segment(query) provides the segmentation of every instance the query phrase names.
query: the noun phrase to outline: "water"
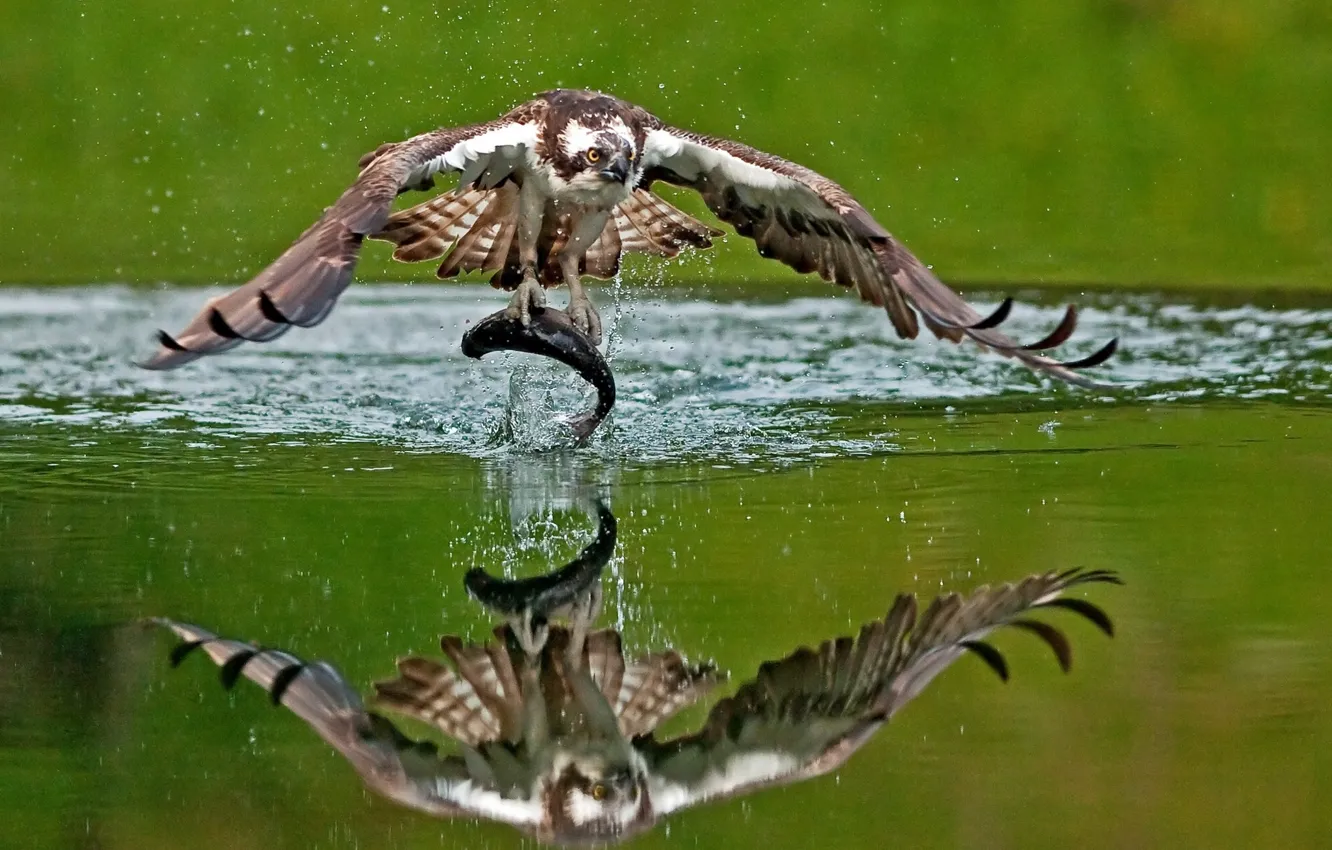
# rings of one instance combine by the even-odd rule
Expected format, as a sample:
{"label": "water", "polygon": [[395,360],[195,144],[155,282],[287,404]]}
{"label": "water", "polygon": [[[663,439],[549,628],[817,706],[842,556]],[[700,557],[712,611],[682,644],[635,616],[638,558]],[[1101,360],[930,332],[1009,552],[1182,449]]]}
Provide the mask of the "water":
{"label": "water", "polygon": [[[551,417],[585,404],[577,380],[521,357],[473,363],[455,352],[464,323],[495,309],[501,296],[476,287],[354,288],[326,325],[161,376],[132,368],[155,326],[176,327],[205,296],[201,291],[8,290],[0,307],[0,802],[0,847],[179,847],[236,847],[511,847],[522,839],[502,826],[430,820],[371,797],[327,746],[250,686],[228,697],[202,659],[169,671],[167,639],[132,624],[160,614],[331,661],[367,689],[402,653],[430,653],[444,631],[480,639],[491,625],[462,594],[461,574],[474,564],[518,575],[568,560],[593,531],[576,503],[587,490],[607,493],[621,521],[620,548],[608,574],[606,619],[636,651],[673,645],[693,659],[714,659],[738,686],[760,663],[880,617],[899,590],[926,595],[1073,565],[1120,570],[1128,584],[1089,592],[1117,621],[1114,641],[1067,617],[1075,668],[1062,676],[1045,648],[1021,633],[1000,638],[1014,676],[1005,686],[971,658],[960,661],[836,775],[681,814],[641,842],[645,846],[922,846],[926,847],[1321,846],[1329,831],[1327,765],[1332,723],[1325,539],[1332,450],[1326,305],[1294,299],[1277,307],[1109,293],[1087,296],[1079,340],[1088,348],[1118,333],[1127,352],[1097,374],[1125,388],[1096,394],[1050,385],[992,355],[891,338],[883,317],[844,298],[700,303],[659,291],[655,300],[622,305],[611,348],[622,397],[609,430],[586,450],[532,452],[530,443],[559,441]],[[1011,320],[1021,336],[1037,336],[1058,317],[1057,301],[1035,295]],[[667,728],[680,733],[703,718],[695,710]],[[525,415],[535,393],[551,410]]]}
{"label": "water", "polygon": [[[1159,296],[1084,296],[1075,357],[1117,334],[1125,341],[1124,351],[1094,375],[1122,386],[1114,393],[1090,393],[1057,385],[969,346],[897,339],[882,316],[848,298],[806,298],[770,303],[688,301],[669,298],[605,307],[620,393],[610,437],[600,440],[592,456],[614,462],[797,462],[813,456],[867,455],[899,450],[894,419],[910,410],[949,414],[965,409],[1107,410],[1129,404],[1230,399],[1320,403],[1328,395],[1332,306],[1271,308],[1172,303]],[[147,374],[132,363],[152,349],[151,328],[181,326],[212,291],[177,289],[148,292],[120,288],[8,289],[0,310],[0,423],[146,430],[203,439],[226,436],[324,442],[329,438],[484,457],[495,455],[494,437],[505,429],[505,395],[522,396],[519,415],[553,389],[575,409],[581,381],[522,354],[470,362],[457,349],[465,326],[504,302],[488,287],[387,286],[351,289],[330,319],[316,331],[291,333],[276,345],[248,346],[196,368]],[[1005,325],[1020,339],[1039,338],[1060,319],[1059,301],[1033,307],[1028,299]],[[506,388],[516,365],[542,378]],[[998,295],[979,301],[982,311],[998,304]]]}

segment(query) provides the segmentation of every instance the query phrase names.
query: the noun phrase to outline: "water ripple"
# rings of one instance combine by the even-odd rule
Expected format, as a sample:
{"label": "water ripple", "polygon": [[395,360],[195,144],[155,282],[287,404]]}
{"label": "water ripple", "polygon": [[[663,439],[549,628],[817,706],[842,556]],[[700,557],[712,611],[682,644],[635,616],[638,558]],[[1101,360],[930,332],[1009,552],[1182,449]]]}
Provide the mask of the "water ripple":
{"label": "water ripple", "polygon": [[[730,463],[883,452],[895,449],[891,428],[843,427],[861,410],[879,419],[895,410],[983,405],[994,410],[1187,400],[1273,398],[1318,405],[1329,399],[1332,308],[1215,305],[1160,295],[1102,293],[1076,299],[1083,305],[1078,338],[1087,354],[1111,335],[1122,338],[1121,353],[1094,374],[1122,387],[1094,393],[1057,385],[997,357],[952,344],[897,340],[884,317],[846,297],[801,297],[774,303],[660,297],[612,305],[603,295],[620,400],[610,425],[589,450],[613,458],[653,461],[688,458]],[[567,441],[557,415],[590,403],[590,391],[560,367],[519,355],[470,362],[457,349],[464,328],[503,303],[503,296],[484,286],[382,286],[352,288],[327,323],[312,331],[295,331],[272,345],[251,345],[173,373],[149,373],[132,365],[151,348],[150,330],[181,325],[213,290],[177,289],[146,291],[117,286],[6,290],[0,305],[0,422],[143,429],[217,435],[286,435],[298,439],[345,439],[475,455],[546,449]],[[1020,338],[1039,338],[1061,317],[1057,301],[1026,292],[1006,326]],[[976,298],[982,313],[1002,296]]]}

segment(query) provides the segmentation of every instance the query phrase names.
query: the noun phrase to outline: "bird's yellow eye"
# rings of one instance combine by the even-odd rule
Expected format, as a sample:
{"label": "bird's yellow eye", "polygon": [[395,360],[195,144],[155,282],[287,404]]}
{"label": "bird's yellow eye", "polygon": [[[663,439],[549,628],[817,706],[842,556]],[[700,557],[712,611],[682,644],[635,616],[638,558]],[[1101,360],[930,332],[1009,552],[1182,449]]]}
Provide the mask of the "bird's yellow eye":
{"label": "bird's yellow eye", "polygon": [[626,155],[627,160],[631,162],[635,159],[635,153],[633,150],[629,150]]}
{"label": "bird's yellow eye", "polygon": [[[595,783],[591,789],[591,795],[595,801],[600,801],[604,800],[608,792],[607,786],[602,783]],[[591,158],[590,153],[588,158]]]}
{"label": "bird's yellow eye", "polygon": [[601,152],[596,148],[590,148],[586,153],[586,157],[589,162],[596,163],[601,157]]}

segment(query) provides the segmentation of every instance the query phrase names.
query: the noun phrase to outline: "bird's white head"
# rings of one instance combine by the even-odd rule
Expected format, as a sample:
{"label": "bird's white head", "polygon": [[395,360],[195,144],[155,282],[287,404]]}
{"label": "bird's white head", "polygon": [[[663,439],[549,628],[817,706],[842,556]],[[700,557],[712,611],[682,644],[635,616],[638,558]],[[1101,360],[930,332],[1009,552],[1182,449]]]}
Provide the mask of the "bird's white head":
{"label": "bird's white head", "polygon": [[638,758],[623,759],[592,752],[582,752],[557,756],[552,782],[545,787],[545,805],[549,826],[549,835],[543,837],[560,844],[596,843],[622,839],[648,828],[654,820],[646,783],[646,771]]}
{"label": "bird's white head", "polygon": [[619,116],[600,114],[591,114],[569,120],[558,137],[559,153],[565,177],[573,188],[590,189],[609,184],[633,185],[639,172],[638,161],[640,155],[633,133]]}

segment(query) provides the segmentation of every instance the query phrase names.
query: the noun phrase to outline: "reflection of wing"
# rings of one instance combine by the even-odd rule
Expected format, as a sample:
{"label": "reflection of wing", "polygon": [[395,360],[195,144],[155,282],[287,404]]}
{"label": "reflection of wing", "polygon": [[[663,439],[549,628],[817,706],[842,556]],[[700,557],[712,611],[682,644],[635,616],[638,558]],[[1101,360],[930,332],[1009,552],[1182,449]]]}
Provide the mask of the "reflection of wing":
{"label": "reflection of wing", "polygon": [[1037,608],[1062,607],[1083,615],[1111,635],[1110,619],[1088,601],[1060,597],[1067,588],[1090,582],[1120,583],[1114,573],[1070,571],[1028,577],[1017,584],[980,589],[967,596],[951,594],[936,599],[918,618],[915,596],[900,594],[885,618],[863,626],[858,637],[826,641],[815,651],[804,647],[781,661],[767,663],[735,695],[715,705],[699,733],[666,742],[644,739],[635,743],[651,765],[649,783],[654,810],[662,815],[700,802],[812,777],[837,768],[900,708],[920,692],[939,673],[968,650],[974,652],[1006,680],[1007,668],[1000,653],[982,640],[995,629],[1009,624],[1031,631],[1052,647],[1065,671],[1071,662],[1067,639],[1050,624],[1023,617]]}
{"label": "reflection of wing", "polygon": [[274,704],[282,704],[306,722],[349,761],[368,787],[402,804],[440,816],[482,816],[521,826],[533,826],[541,820],[539,801],[503,797],[484,774],[478,776],[461,757],[441,757],[432,743],[410,741],[383,717],[367,712],[360,698],[333,667],[325,662],[307,663],[283,651],[262,649],[248,643],[220,638],[196,626],[160,619],[152,621],[170,629],[183,641],[171,655],[173,665],[181,662],[193,649],[202,649],[221,669],[222,682],[229,690],[242,674],[267,690]]}
{"label": "reflection of wing", "polygon": [[460,128],[442,129],[384,146],[362,158],[362,170],[356,181],[293,245],[249,283],[209,303],[177,336],[159,332],[160,349],[142,366],[154,369],[176,368],[203,355],[225,351],[245,341],[266,342],[279,337],[294,325],[308,328],[322,322],[350,282],[364,237],[380,230],[388,219],[395,196],[409,189],[430,187],[433,173],[462,172],[464,180],[489,189],[509,174],[536,140],[536,123],[520,109],[489,123]]}
{"label": "reflection of wing", "polygon": [[983,317],[938,278],[886,230],[838,184],[806,168],[738,143],[665,127],[648,132],[644,148],[641,187],[649,190],[654,179],[695,189],[718,217],[734,226],[738,234],[754,240],[761,255],[777,259],[802,273],[817,272],[826,280],[856,289],[863,300],[886,309],[900,337],[913,338],[918,334],[917,312],[935,336],[957,342],[966,337],[1003,355],[1014,357],[1032,368],[1073,383],[1093,385],[1076,370],[1100,364],[1112,355],[1117,344],[1113,340],[1092,356],[1064,364],[1036,353],[1063,344],[1075,329],[1076,311],[1070,306],[1061,324],[1042,341],[1023,346],[995,328],[1006,318],[1012,302],[1007,300],[990,317]]}
{"label": "reflection of wing", "polygon": [[712,664],[690,665],[674,650],[653,653],[630,660],[624,659],[620,635],[611,629],[590,634],[588,641],[589,672],[605,696],[616,717],[621,734],[630,739],[650,733],[680,710],[696,702],[716,684],[719,674]]}
{"label": "reflection of wing", "polygon": [[[407,657],[398,662],[399,678],[375,684],[377,705],[435,726],[446,734],[472,746],[483,746],[492,741],[520,742],[524,717],[523,685],[528,679],[528,663],[507,625],[496,628],[494,641],[484,645],[467,644],[452,635],[442,639],[442,648],[451,666],[422,657]],[[715,683],[718,675],[712,665],[689,666],[673,649],[631,660],[624,658],[620,635],[611,629],[589,633],[584,645],[583,666],[616,718],[620,734],[629,738],[648,733],[682,708],[698,701]],[[574,719],[569,709],[574,697],[563,659],[570,635],[566,626],[553,626],[539,664],[543,703],[549,715],[547,725],[558,733]]]}

